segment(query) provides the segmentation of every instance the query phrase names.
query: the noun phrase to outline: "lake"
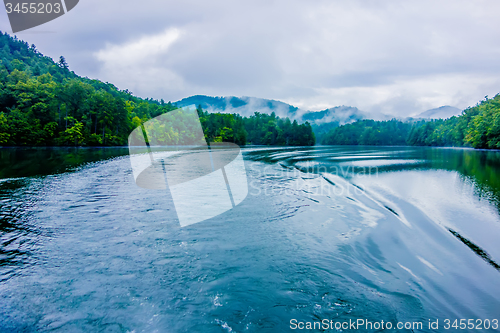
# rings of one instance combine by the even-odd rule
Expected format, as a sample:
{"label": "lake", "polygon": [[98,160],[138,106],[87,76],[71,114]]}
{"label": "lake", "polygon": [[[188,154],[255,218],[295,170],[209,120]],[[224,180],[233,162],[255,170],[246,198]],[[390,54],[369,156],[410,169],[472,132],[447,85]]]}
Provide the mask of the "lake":
{"label": "lake", "polygon": [[[422,322],[422,329],[415,325],[412,331],[443,332],[457,319],[473,320],[472,324],[493,331],[500,318],[500,152],[450,148],[317,146],[313,147],[250,147],[242,149],[248,178],[249,194],[240,205],[214,218],[180,228],[172,199],[165,191],[141,189],[135,184],[127,148],[0,148],[0,332],[286,332],[325,319],[332,325],[356,320],[391,323],[393,331],[406,331],[403,326]],[[372,325],[359,327],[358,331],[381,331]]]}

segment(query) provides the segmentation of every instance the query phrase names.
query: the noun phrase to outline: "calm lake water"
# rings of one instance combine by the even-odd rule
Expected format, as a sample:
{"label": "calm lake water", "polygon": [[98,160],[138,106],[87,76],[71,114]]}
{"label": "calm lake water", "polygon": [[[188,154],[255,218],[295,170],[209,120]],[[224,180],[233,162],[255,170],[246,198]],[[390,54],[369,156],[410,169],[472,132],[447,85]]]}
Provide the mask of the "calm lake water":
{"label": "calm lake water", "polygon": [[[311,322],[325,319],[341,322],[362,319],[374,322],[423,322],[423,331],[447,332],[444,320],[469,319],[491,320],[500,319],[500,152],[465,149],[391,147],[325,147],[243,148],[249,183],[249,195],[238,207],[212,219],[183,228],[179,227],[173,203],[164,190],[141,190],[134,182],[127,149],[0,149],[0,332],[286,332],[291,331],[290,321]],[[428,329],[428,321],[440,320],[438,329]]]}

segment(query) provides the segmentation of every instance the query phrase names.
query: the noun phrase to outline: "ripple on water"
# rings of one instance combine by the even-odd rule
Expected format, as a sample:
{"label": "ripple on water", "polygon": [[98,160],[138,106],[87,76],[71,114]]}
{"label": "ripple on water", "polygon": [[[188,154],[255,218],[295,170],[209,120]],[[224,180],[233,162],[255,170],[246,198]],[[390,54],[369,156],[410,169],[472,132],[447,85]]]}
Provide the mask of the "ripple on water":
{"label": "ripple on water", "polygon": [[[292,317],[304,322],[324,318],[342,321],[361,318],[373,321],[426,320],[455,316],[471,318],[493,315],[499,305],[498,271],[470,248],[475,246],[495,261],[497,253],[485,236],[469,230],[461,214],[474,217],[475,193],[462,190],[457,197],[451,190],[459,178],[447,179],[448,169],[437,175],[421,169],[416,163],[400,161],[426,161],[427,165],[434,163],[419,151],[399,149],[391,151],[374,148],[254,148],[245,154],[251,194],[236,208],[210,220],[183,228],[179,227],[172,201],[167,192],[143,190],[134,184],[128,159],[122,157],[82,166],[70,172],[39,178],[16,178],[0,182],[0,273],[0,331],[107,331],[138,332],[171,331],[238,332],[287,331]],[[348,161],[355,162],[398,164],[375,177],[360,178],[354,175],[333,174],[318,168]],[[486,222],[499,222],[493,210],[483,210],[482,221],[475,221],[474,230],[485,230]],[[418,184],[431,189],[433,184],[447,190],[435,196],[418,190]],[[455,235],[442,226],[449,216],[455,217]],[[446,204],[446,211],[435,209]],[[454,205],[449,197],[460,201]]]}

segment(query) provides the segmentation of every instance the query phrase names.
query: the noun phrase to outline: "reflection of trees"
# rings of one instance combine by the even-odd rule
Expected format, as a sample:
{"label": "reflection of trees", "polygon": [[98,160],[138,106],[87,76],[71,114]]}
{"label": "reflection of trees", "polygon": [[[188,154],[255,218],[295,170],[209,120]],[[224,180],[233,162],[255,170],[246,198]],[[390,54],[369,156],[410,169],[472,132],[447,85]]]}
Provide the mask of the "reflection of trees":
{"label": "reflection of trees", "polygon": [[[390,165],[374,168],[375,172],[391,172],[411,170],[425,170],[438,169],[458,172],[464,181],[469,182],[475,187],[478,196],[487,198],[493,201],[500,211],[500,151],[494,151],[467,149],[427,148],[405,148],[404,151],[391,153],[394,148],[382,148],[371,149],[371,152],[378,152],[389,153],[386,159],[390,161],[392,159],[413,160],[417,163],[401,164],[388,164]],[[353,172],[366,172],[367,168],[353,168]]]}
{"label": "reflection of trees", "polygon": [[[435,160],[437,165],[441,164],[441,168],[445,169],[458,171],[464,179],[472,182],[477,190],[480,197],[486,197],[493,200],[496,206],[500,209],[500,152],[494,151],[477,151],[466,149],[468,150],[453,150],[434,153],[438,155]],[[442,153],[444,156],[438,156]]]}
{"label": "reflection of trees", "polygon": [[25,177],[46,175],[63,172],[73,169],[86,163],[98,161],[128,154],[128,148],[69,148],[4,148],[0,149],[0,179],[7,178]]}

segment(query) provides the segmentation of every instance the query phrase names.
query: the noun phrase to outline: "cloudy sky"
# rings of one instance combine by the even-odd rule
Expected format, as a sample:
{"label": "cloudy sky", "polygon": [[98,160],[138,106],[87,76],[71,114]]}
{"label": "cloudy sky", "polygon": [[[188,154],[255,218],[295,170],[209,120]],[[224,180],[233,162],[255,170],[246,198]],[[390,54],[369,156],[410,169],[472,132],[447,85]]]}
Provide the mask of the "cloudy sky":
{"label": "cloudy sky", "polygon": [[[122,0],[80,0],[79,4],[67,14],[49,23],[17,34],[18,38],[35,44],[42,53],[56,59],[63,54],[76,74],[110,82],[139,96],[174,101],[196,94],[216,96],[251,96],[280,100],[305,109],[317,110],[340,105],[354,106],[364,111],[403,116],[416,114],[443,105],[451,105],[462,109],[475,104],[487,94],[491,97],[500,92],[500,0],[461,1],[393,0],[336,1],[330,0],[282,0],[220,1],[185,0],[181,1],[149,0],[136,1]],[[12,33],[5,10],[0,10],[0,30]]]}

